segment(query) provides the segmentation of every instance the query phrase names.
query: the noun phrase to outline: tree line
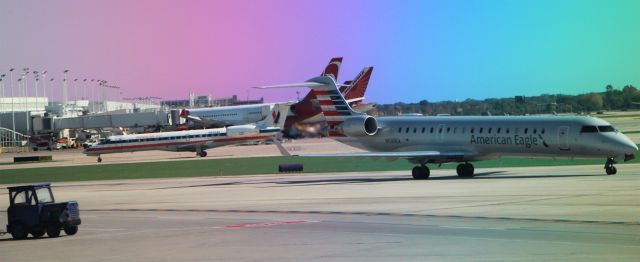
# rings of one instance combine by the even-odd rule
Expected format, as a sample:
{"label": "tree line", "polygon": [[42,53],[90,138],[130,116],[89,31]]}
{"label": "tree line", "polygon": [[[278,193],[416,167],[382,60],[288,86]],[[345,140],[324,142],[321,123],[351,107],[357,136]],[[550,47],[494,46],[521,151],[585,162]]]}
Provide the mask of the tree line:
{"label": "tree line", "polygon": [[417,103],[407,103],[381,104],[376,107],[376,115],[392,115],[411,114],[434,115],[442,114],[453,115],[513,115],[559,113],[586,113],[607,110],[628,110],[640,108],[640,91],[632,85],[627,85],[620,89],[615,88],[611,85],[607,85],[604,92],[593,92],[576,95],[550,94],[544,94],[537,96],[509,98],[490,98],[482,100],[468,99],[461,101],[450,101],[430,102],[426,100],[422,100]]}

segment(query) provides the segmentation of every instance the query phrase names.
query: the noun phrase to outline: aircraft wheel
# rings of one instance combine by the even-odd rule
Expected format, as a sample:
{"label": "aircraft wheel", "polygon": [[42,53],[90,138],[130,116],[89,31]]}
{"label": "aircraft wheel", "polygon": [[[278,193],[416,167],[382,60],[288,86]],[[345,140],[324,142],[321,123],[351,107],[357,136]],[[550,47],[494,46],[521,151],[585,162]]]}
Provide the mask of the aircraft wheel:
{"label": "aircraft wheel", "polygon": [[202,151],[200,154],[200,157],[206,157],[207,156],[207,152],[206,151]]}
{"label": "aircraft wheel", "polygon": [[17,240],[26,239],[28,235],[28,232],[27,227],[20,223],[17,223],[12,226],[11,234],[13,238]]}
{"label": "aircraft wheel", "polygon": [[69,235],[73,235],[77,233],[78,229],[78,226],[68,225],[70,226],[64,226],[63,229],[65,233],[65,234]]}
{"label": "aircraft wheel", "polygon": [[100,157],[98,157],[97,160],[98,163],[101,163],[102,162],[102,158]]}
{"label": "aircraft wheel", "polygon": [[61,231],[61,226],[57,223],[50,223],[47,227],[46,232],[49,237],[54,238],[59,236]]}
{"label": "aircraft wheel", "polygon": [[617,170],[614,165],[615,162],[613,158],[608,158],[605,164],[605,170],[607,175],[615,175],[617,172]]}
{"label": "aircraft wheel", "polygon": [[426,179],[430,176],[430,171],[428,167],[424,166],[415,166],[412,170],[412,174],[413,178],[417,180]]}
{"label": "aircraft wheel", "polygon": [[457,168],[457,172],[459,177],[473,177],[474,175],[474,167],[472,164],[468,163],[463,163],[465,164],[459,164]]}

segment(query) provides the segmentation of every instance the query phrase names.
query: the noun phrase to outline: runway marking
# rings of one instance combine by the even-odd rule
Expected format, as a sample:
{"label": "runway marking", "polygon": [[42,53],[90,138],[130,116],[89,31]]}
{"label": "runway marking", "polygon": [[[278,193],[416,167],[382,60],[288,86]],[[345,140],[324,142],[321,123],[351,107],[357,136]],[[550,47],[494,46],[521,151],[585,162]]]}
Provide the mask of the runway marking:
{"label": "runway marking", "polygon": [[232,225],[217,227],[213,227],[216,228],[234,229],[243,228],[260,228],[274,226],[281,225],[300,224],[304,223],[319,222],[317,221],[299,220],[295,220],[293,221],[277,221],[273,222],[255,223],[244,224]]}
{"label": "runway marking", "polygon": [[270,214],[305,214],[342,215],[355,215],[378,216],[416,217],[429,218],[445,218],[468,219],[501,220],[534,222],[555,223],[590,224],[613,225],[621,225],[640,226],[640,221],[607,221],[585,220],[556,219],[534,218],[497,217],[485,216],[444,215],[438,214],[425,214],[403,213],[371,212],[357,212],[335,211],[321,211],[271,210],[244,210],[206,209],[88,209],[82,211],[95,212],[193,212],[216,213],[247,213]]}

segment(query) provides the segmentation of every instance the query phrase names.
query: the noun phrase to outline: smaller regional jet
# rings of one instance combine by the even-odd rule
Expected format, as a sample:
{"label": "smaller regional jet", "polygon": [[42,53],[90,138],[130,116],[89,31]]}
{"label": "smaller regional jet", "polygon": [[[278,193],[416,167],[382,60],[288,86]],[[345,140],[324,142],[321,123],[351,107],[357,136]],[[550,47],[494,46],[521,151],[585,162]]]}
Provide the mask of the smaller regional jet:
{"label": "smaller regional jet", "polygon": [[221,128],[181,131],[152,133],[111,136],[101,142],[86,149],[83,153],[89,156],[98,156],[97,161],[102,162],[101,154],[155,150],[174,151],[185,151],[196,152],[197,156],[204,157],[207,155],[206,149],[235,144],[268,140],[281,133],[290,104],[275,104],[271,106],[271,112],[265,120],[252,124],[239,125]]}
{"label": "smaller regional jet", "polygon": [[461,177],[473,177],[475,167],[469,162],[507,156],[527,156],[605,158],[604,170],[609,176],[618,173],[614,163],[634,159],[638,147],[626,136],[617,130],[605,120],[588,116],[391,116],[375,117],[353,110],[338,88],[333,77],[319,76],[298,84],[257,87],[262,88],[309,87],[317,98],[329,127],[328,135],[343,143],[369,151],[360,153],[304,155],[317,157],[336,156],[345,156],[395,159],[404,158],[417,165],[412,170],[413,179],[427,179],[430,174],[427,164],[457,162],[457,174]]}
{"label": "smaller regional jet", "polygon": [[[266,118],[273,104],[266,103],[261,104],[233,106],[206,108],[183,109],[180,113],[180,117],[197,124],[206,128],[225,127],[257,122]],[[316,123],[324,121],[320,108],[315,97],[310,91],[303,99],[295,103],[290,107],[290,111],[286,119],[284,130],[289,130],[293,123]],[[373,68],[366,66],[354,80],[345,82],[345,84],[341,85],[341,90],[351,105],[360,111],[365,112],[375,108],[372,104],[363,104],[364,97]],[[327,76],[337,80],[338,74],[343,58],[341,57],[332,58],[320,76]]]}

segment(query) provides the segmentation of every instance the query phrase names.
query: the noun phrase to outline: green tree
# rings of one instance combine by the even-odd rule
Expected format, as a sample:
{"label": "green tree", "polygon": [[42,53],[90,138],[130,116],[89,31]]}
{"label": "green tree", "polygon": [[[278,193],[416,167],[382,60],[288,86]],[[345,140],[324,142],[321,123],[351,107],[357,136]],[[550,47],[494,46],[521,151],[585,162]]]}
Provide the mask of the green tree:
{"label": "green tree", "polygon": [[603,103],[603,99],[601,95],[597,93],[589,93],[580,96],[579,102],[583,109],[590,111],[593,111],[602,109]]}

